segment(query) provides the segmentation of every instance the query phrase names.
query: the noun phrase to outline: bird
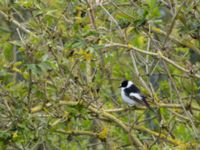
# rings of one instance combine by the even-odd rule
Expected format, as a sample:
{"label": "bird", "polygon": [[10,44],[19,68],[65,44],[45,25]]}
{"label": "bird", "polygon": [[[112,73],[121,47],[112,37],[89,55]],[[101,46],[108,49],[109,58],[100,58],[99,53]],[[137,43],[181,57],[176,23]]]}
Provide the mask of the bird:
{"label": "bird", "polygon": [[122,100],[130,106],[134,106],[139,104],[144,105],[148,108],[151,109],[151,108],[149,104],[146,100],[146,96],[142,94],[137,86],[131,81],[127,80],[123,80],[121,83],[120,87],[119,87],[121,90],[121,94]]}

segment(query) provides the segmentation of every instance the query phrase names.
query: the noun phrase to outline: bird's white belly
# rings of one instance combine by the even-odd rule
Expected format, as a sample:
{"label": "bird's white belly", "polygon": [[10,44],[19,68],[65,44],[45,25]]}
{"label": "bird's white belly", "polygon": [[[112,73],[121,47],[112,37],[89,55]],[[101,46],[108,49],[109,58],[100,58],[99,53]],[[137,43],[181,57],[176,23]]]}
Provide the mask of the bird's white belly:
{"label": "bird's white belly", "polygon": [[136,104],[135,101],[126,96],[123,90],[122,89],[121,94],[123,101],[127,103],[131,106],[135,105]]}

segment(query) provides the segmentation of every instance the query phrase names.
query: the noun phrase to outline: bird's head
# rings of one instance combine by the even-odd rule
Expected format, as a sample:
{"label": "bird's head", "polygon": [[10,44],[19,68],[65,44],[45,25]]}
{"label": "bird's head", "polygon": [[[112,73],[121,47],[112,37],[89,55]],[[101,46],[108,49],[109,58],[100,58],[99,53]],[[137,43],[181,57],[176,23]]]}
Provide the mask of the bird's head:
{"label": "bird's head", "polygon": [[123,80],[121,83],[120,87],[118,88],[124,88],[128,86],[128,82],[130,81],[127,80]]}

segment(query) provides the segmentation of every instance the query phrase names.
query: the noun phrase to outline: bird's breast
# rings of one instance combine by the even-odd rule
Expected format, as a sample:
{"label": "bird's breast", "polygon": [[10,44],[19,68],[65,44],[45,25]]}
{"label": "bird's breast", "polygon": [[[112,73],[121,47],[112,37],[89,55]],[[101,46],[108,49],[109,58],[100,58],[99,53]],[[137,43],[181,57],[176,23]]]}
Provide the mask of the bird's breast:
{"label": "bird's breast", "polygon": [[126,95],[124,91],[125,90],[121,90],[121,96],[124,102],[127,103],[132,106],[136,104],[135,103],[134,100],[131,99],[127,96]]}

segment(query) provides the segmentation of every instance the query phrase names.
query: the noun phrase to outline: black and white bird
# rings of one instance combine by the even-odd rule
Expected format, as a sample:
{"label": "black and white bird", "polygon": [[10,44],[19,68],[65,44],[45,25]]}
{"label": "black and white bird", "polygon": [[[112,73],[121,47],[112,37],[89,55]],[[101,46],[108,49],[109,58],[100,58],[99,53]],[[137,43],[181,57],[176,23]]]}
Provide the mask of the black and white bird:
{"label": "black and white bird", "polygon": [[125,103],[128,103],[129,106],[133,106],[139,104],[145,105],[147,108],[151,109],[151,108],[147,101],[146,102],[146,97],[142,94],[141,93],[139,89],[135,86],[133,82],[128,80],[124,80],[124,82],[123,80],[120,86],[121,92],[121,94],[122,98]]}

